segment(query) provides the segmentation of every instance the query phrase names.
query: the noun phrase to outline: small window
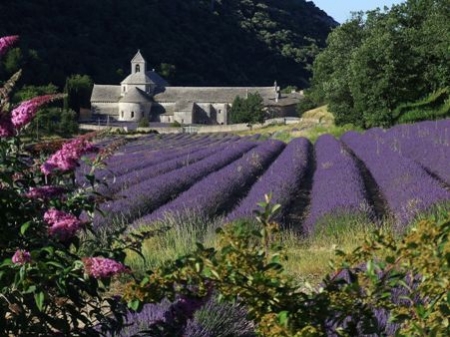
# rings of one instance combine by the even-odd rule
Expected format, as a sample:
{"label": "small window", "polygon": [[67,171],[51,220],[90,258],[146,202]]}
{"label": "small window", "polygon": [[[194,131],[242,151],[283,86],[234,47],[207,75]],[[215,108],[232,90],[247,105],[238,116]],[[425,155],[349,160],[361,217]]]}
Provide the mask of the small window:
{"label": "small window", "polygon": [[140,65],[138,64],[136,64],[135,69],[136,74],[138,72],[140,72]]}
{"label": "small window", "polygon": [[168,118],[168,122],[171,122],[171,118],[169,116]]}
{"label": "small window", "polygon": [[222,111],[220,108],[218,111],[219,115]]}
{"label": "small window", "polygon": [[121,118],[124,118],[124,111],[121,111]]}
{"label": "small window", "polygon": [[126,87],[124,85],[123,87],[123,92],[127,91],[126,90]]}
{"label": "small window", "polygon": [[131,118],[134,118],[135,114],[134,115],[134,111],[131,111]]}

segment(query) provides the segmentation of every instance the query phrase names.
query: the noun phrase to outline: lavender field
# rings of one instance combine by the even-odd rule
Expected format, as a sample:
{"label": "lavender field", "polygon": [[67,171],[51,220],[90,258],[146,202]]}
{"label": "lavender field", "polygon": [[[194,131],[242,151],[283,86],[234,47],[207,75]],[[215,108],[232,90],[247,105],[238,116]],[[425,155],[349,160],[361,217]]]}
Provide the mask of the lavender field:
{"label": "lavender field", "polygon": [[[124,223],[135,228],[162,220],[167,214],[197,214],[207,219],[221,218],[227,221],[252,217],[257,203],[263,200],[264,194],[271,193],[273,202],[282,205],[277,220],[308,235],[313,234],[321,220],[333,217],[357,215],[375,223],[388,219],[399,232],[419,215],[438,205],[445,205],[450,199],[450,141],[449,136],[450,121],[426,122],[411,125],[400,125],[388,130],[372,129],[364,133],[348,132],[338,139],[330,135],[322,135],[314,145],[307,138],[297,138],[287,144],[276,140],[265,140],[258,136],[240,137],[229,134],[203,135],[184,134],[158,135],[153,134],[127,141],[108,159],[107,168],[97,172],[97,178],[107,184],[99,184],[98,191],[111,198],[100,206],[106,217],[96,216],[93,222],[96,228],[108,229],[118,223]],[[80,184],[86,184],[81,166],[77,175]]]}

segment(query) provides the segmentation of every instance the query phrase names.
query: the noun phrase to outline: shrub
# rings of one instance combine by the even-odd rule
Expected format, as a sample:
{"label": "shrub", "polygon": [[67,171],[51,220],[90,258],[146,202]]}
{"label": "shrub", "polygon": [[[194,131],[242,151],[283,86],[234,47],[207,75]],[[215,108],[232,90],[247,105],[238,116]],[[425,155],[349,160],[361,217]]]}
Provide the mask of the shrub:
{"label": "shrub", "polygon": [[[219,230],[221,245],[216,249],[197,245],[197,251],[166,265],[153,273],[141,284],[131,284],[127,297],[139,293],[142,299],[152,298],[156,284],[159,289],[173,290],[174,285],[195,285],[199,296],[204,296],[211,287],[218,292],[221,299],[237,301],[246,306],[248,319],[255,321],[255,332],[262,336],[361,336],[365,335],[428,336],[442,336],[450,334],[449,313],[449,253],[450,221],[439,223],[423,221],[399,242],[388,234],[378,231],[362,245],[349,254],[338,252],[340,262],[334,264],[336,272],[326,277],[320,286],[315,288],[297,284],[282,273],[283,249],[277,243],[278,226],[270,220],[279,207],[270,205],[266,200],[261,211],[257,212],[256,218],[260,224],[260,230],[255,230],[244,221]],[[199,324],[185,327],[204,334],[206,325]],[[196,315],[200,318],[205,309],[199,309]]]}
{"label": "shrub", "polygon": [[[62,97],[62,95],[47,95],[31,98],[11,108],[9,104],[9,96],[21,73],[16,73],[0,90],[0,227],[1,231],[0,242],[0,336],[47,336],[57,334],[76,336],[101,336],[104,330],[112,330],[121,325],[124,309],[121,300],[108,292],[111,279],[120,274],[128,275],[132,272],[123,264],[126,248],[133,248],[133,244],[112,236],[105,246],[101,246],[91,231],[91,224],[88,217],[82,218],[81,213],[91,214],[96,206],[95,194],[83,192],[75,185],[74,172],[82,155],[98,150],[91,142],[95,134],[89,134],[60,145],[59,149],[45,161],[29,152],[22,142],[21,134],[26,130],[41,106]],[[99,152],[91,162],[93,168],[86,177],[93,183],[95,169],[114,148],[106,148]],[[0,38],[0,55],[15,41],[17,37]]]}
{"label": "shrub", "polygon": [[140,127],[144,128],[149,127],[149,122],[148,117],[145,116],[141,118],[138,124],[138,127]]}
{"label": "shrub", "polygon": [[306,111],[316,108],[318,105],[308,96],[304,96],[297,105],[296,110],[300,118]]}
{"label": "shrub", "polygon": [[181,127],[182,125],[177,121],[173,121],[171,124],[172,127]]}

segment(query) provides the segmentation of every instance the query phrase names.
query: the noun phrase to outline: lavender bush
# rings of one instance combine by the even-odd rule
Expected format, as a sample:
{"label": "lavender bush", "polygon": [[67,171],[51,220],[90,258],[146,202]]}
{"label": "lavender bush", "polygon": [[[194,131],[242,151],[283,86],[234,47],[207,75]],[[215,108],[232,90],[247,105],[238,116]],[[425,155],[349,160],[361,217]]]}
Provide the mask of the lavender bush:
{"label": "lavender bush", "polygon": [[450,193],[446,190],[418,164],[409,158],[403,157],[398,153],[389,148],[387,144],[377,141],[369,135],[362,135],[352,132],[348,132],[341,138],[364,163],[379,186],[381,191],[389,206],[390,210],[395,218],[398,230],[403,230],[405,225],[415,217],[418,213],[427,209],[431,206],[450,199]]}
{"label": "lavender bush", "polygon": [[166,214],[173,212],[193,212],[203,217],[207,218],[221,213],[229,207],[229,203],[237,199],[242,192],[255,181],[258,176],[284,148],[284,142],[270,140],[262,143],[251,151],[246,154],[243,158],[232,163],[220,170],[209,175],[205,178],[180,195],[178,198],[156,210],[155,212],[136,221],[134,225],[135,226],[163,219]]}
{"label": "lavender bush", "polygon": [[227,217],[227,221],[232,221],[241,218],[252,219],[258,203],[264,199],[264,195],[270,194],[273,202],[282,206],[276,220],[283,221],[287,214],[288,208],[297,194],[301,184],[303,184],[307,171],[312,164],[311,149],[311,143],[305,138],[298,138],[291,141],[261,177],[257,181],[252,187],[248,194],[239,204]]}
{"label": "lavender bush", "polygon": [[365,187],[363,179],[355,161],[350,154],[339,141],[330,135],[322,135],[317,141],[315,145],[316,165],[316,171],[314,172],[309,215],[303,226],[305,233],[312,234],[316,229],[316,223],[323,217],[327,215],[358,214],[362,214],[368,218],[372,217],[372,209],[367,199]]}
{"label": "lavender bush", "polygon": [[138,218],[151,212],[191,186],[201,178],[225,166],[238,158],[255,146],[255,143],[247,142],[239,142],[228,147],[224,150],[194,164],[184,167],[145,181],[140,184],[125,190],[120,193],[117,200],[102,204],[100,208],[108,217],[104,217],[98,216],[94,218],[94,225],[97,229],[104,227],[107,231],[107,226],[112,224],[118,220],[121,222],[131,222]]}

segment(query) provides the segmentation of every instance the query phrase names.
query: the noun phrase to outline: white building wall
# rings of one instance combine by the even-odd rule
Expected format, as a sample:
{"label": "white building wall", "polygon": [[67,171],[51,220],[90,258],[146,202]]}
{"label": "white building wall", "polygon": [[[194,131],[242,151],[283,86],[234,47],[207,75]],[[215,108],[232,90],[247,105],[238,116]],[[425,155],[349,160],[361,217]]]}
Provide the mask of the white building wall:
{"label": "white building wall", "polygon": [[186,112],[175,112],[174,115],[174,119],[181,124],[192,124],[193,122],[192,113]]}
{"label": "white building wall", "polygon": [[116,103],[112,103],[92,102],[91,105],[91,110],[93,114],[99,114],[99,113],[111,116],[112,117],[117,118],[118,116],[118,104]]}
{"label": "white building wall", "polygon": [[218,104],[213,104],[213,106],[216,111],[216,115],[217,123],[221,125],[224,125],[228,124],[228,116],[229,104],[227,103],[222,103]]}
{"label": "white building wall", "polygon": [[151,102],[147,103],[119,103],[118,120],[121,121],[135,121],[137,122],[141,120],[141,118],[145,116],[148,118],[151,107]]}

